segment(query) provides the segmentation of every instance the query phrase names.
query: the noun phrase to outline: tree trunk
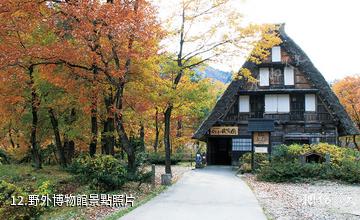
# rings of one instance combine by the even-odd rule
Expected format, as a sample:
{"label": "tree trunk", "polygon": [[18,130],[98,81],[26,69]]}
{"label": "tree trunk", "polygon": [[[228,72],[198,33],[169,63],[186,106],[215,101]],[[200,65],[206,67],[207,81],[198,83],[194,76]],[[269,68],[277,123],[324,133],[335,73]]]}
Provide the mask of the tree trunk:
{"label": "tree trunk", "polygon": [[135,157],[136,159],[135,151],[134,147],[130,145],[130,142],[128,137],[126,133],[121,112],[122,108],[123,100],[122,101],[123,96],[123,92],[125,84],[123,80],[119,83],[115,96],[116,104],[116,109],[117,111],[115,115],[116,127],[117,133],[118,133],[121,144],[122,150],[124,150],[127,155],[128,163],[128,172],[133,174],[136,170]]}
{"label": "tree trunk", "polygon": [[72,159],[74,155],[75,151],[75,142],[73,140],[69,140],[67,136],[65,134],[64,137],[64,142],[63,147],[65,154],[64,152],[65,157],[67,160],[67,161],[71,162]]}
{"label": "tree trunk", "polygon": [[356,148],[360,151],[360,146],[357,144],[356,139],[356,135],[353,135],[353,141]]}
{"label": "tree trunk", "polygon": [[15,144],[12,137],[12,132],[11,125],[10,123],[8,131],[10,144],[11,144],[12,148],[15,148]]}
{"label": "tree trunk", "polygon": [[110,93],[105,96],[105,104],[107,111],[107,118],[105,122],[104,123],[104,130],[102,138],[104,153],[108,155],[114,155],[114,149],[115,141],[114,132],[115,128],[114,121],[114,111],[113,109],[114,105],[113,100],[113,96],[112,92],[108,92]]}
{"label": "tree trunk", "polygon": [[171,143],[170,139],[171,119],[171,114],[173,106],[171,105],[169,105],[164,113],[164,118],[165,124],[164,135],[165,153],[165,173],[167,174],[171,174]]}
{"label": "tree trunk", "polygon": [[103,143],[102,149],[102,153],[108,155],[114,155],[114,147],[115,143],[114,132],[114,119],[110,118],[106,118],[108,119],[104,122],[104,127],[102,135],[102,145]]}
{"label": "tree trunk", "polygon": [[155,117],[155,139],[153,147],[155,152],[157,152],[159,141],[159,123],[158,112],[158,108],[156,108]]}
{"label": "tree trunk", "polygon": [[104,121],[103,124],[103,130],[101,134],[101,154],[106,154],[106,140],[107,142],[106,138],[107,128],[107,124],[106,126],[107,121]]}
{"label": "tree trunk", "polygon": [[91,136],[92,134],[91,141],[89,147],[89,153],[91,157],[95,155],[96,151],[97,143],[97,135],[98,131],[97,118],[97,107],[95,104],[91,110]]}
{"label": "tree trunk", "polygon": [[141,142],[141,147],[140,151],[143,152],[145,152],[145,130],[144,126],[142,122],[140,122],[140,127],[139,134]]}
{"label": "tree trunk", "polygon": [[[170,138],[171,120],[171,116],[173,107],[173,103],[169,102],[164,114],[165,127],[164,132],[165,157],[165,170],[166,174],[171,174],[171,142]],[[180,30],[179,53],[178,51],[177,58],[177,65],[179,68],[179,70],[173,82],[172,89],[175,90],[180,82],[181,79],[184,71],[183,66],[183,54],[182,56],[185,39],[184,41],[185,31],[185,7],[183,7],[182,12],[182,20]]]}
{"label": "tree trunk", "polygon": [[136,157],[135,152],[133,148],[130,148],[128,152],[127,150],[128,167],[128,172],[129,174],[133,174],[135,173],[137,168],[136,165]]}
{"label": "tree trunk", "polygon": [[41,169],[42,167],[41,156],[39,151],[39,147],[37,141],[37,137],[38,117],[38,109],[40,102],[40,101],[36,92],[36,89],[34,84],[33,73],[34,70],[33,67],[29,67],[30,84],[29,82],[31,89],[31,106],[32,120],[31,135],[30,139],[31,145],[31,151],[33,159],[35,166],[36,169]]}
{"label": "tree trunk", "polygon": [[[89,153],[92,158],[94,156],[96,152],[97,142],[98,131],[97,116],[97,104],[98,98],[96,89],[94,87],[92,97],[91,116],[91,141],[89,147]],[[93,84],[96,83],[97,76],[98,70],[97,66],[93,65]]]}
{"label": "tree trunk", "polygon": [[183,119],[179,118],[177,120],[177,135],[176,133],[177,137],[182,137],[182,120]]}
{"label": "tree trunk", "polygon": [[348,147],[349,145],[349,139],[347,135],[345,138],[345,146]]}
{"label": "tree trunk", "polygon": [[[117,84],[116,92],[115,97],[115,105],[116,111],[115,115],[116,129],[120,139],[122,149],[126,152],[128,159],[128,173],[135,173],[136,169],[136,158],[134,146],[131,146],[125,128],[124,128],[122,111],[123,103],[123,94],[127,75],[130,73],[131,60],[130,56],[126,58],[125,67],[125,72],[122,78],[120,78]],[[128,42],[128,52],[132,51],[133,44],[135,36],[131,33]],[[137,13],[139,5],[138,0],[134,0],[134,12]],[[120,63],[118,57],[114,55],[116,66],[119,68]],[[115,54],[117,53],[112,53]]]}
{"label": "tree trunk", "polygon": [[[64,142],[63,146],[65,158],[67,162],[71,162],[75,152],[75,142],[72,140],[70,140],[68,139],[67,130],[65,130],[64,135],[63,142]],[[76,109],[72,107],[70,113],[65,119],[66,124],[71,128],[77,119],[76,116]]]}
{"label": "tree trunk", "polygon": [[66,161],[64,149],[61,142],[60,134],[58,125],[58,121],[52,108],[49,108],[48,111],[51,122],[52,125],[55,138],[55,144],[57,149],[58,155],[60,161],[60,165],[65,168],[67,164]]}
{"label": "tree trunk", "polygon": [[121,114],[117,114],[115,115],[117,124],[116,129],[119,136],[121,142],[121,146],[127,155],[128,163],[128,172],[131,173],[135,173],[136,169],[136,158],[134,146],[131,146],[123,124],[122,117],[122,115]]}

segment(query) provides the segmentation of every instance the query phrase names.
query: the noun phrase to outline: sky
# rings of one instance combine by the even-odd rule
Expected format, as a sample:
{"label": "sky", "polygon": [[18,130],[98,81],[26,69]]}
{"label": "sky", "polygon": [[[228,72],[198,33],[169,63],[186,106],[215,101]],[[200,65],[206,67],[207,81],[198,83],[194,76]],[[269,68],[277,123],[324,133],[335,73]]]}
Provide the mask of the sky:
{"label": "sky", "polygon": [[[360,74],[360,0],[231,0],[234,7],[238,9],[243,15],[246,23],[250,22],[255,23],[285,23],[285,31],[304,51],[310,58],[314,64],[329,82],[351,75]],[[235,71],[234,66],[239,68],[245,59],[239,59],[235,61],[230,60],[230,63],[237,63],[231,67],[223,62],[211,63],[210,65],[216,68],[227,71]],[[167,0],[159,5],[160,13],[160,18],[169,13],[169,9],[179,0]],[[178,43],[172,45],[177,47]]]}
{"label": "sky", "polygon": [[246,1],[238,0],[238,6],[247,21],[258,23],[285,23],[285,31],[305,52],[310,58],[315,65],[328,81],[332,81],[336,79],[340,79],[348,75],[360,74],[360,1],[356,0],[248,0]]}

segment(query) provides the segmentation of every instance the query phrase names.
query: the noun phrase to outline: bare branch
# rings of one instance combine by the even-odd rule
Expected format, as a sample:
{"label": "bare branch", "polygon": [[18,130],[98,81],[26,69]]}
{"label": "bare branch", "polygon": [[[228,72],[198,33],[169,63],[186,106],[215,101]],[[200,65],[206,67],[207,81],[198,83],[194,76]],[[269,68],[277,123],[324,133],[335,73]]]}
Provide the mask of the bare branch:
{"label": "bare branch", "polygon": [[230,40],[225,40],[227,41],[223,41],[216,44],[212,46],[211,47],[204,50],[199,51],[195,53],[195,50],[192,55],[185,59],[184,64],[188,62],[193,58],[200,55],[211,51],[222,45],[229,43],[230,43]]}

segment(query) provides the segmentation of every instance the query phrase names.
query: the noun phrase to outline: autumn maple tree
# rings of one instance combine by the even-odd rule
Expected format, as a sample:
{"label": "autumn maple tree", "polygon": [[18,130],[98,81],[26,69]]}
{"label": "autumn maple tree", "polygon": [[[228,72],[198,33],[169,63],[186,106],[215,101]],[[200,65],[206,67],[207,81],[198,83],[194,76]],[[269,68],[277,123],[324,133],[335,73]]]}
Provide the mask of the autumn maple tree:
{"label": "autumn maple tree", "polygon": [[[68,67],[82,70],[90,74],[94,79],[94,84],[100,81],[104,84],[101,85],[104,96],[103,98],[107,114],[102,135],[103,148],[106,154],[114,154],[114,149],[116,138],[114,133],[116,130],[120,143],[120,145],[127,154],[129,170],[134,170],[135,162],[135,152],[129,142],[129,136],[125,127],[123,117],[124,94],[125,86],[132,74],[138,74],[132,70],[132,64],[134,61],[144,59],[157,51],[157,43],[160,36],[160,29],[156,19],[154,10],[150,4],[144,0],[136,0],[134,1],[108,1],[105,3],[102,1],[83,1],[79,2],[75,1],[62,2],[56,5],[61,12],[55,22],[60,22],[62,27],[60,31],[62,38],[66,40],[67,53],[63,54],[61,59]],[[94,127],[91,129],[93,134],[91,146],[91,152],[96,148],[95,136],[98,129]],[[92,118],[92,126],[95,126],[96,114],[96,101],[93,101]],[[96,94],[92,97],[96,100]]]}
{"label": "autumn maple tree", "polygon": [[[39,144],[37,137],[39,118],[38,112],[41,100],[38,93],[37,82],[37,76],[39,71],[39,67],[43,65],[51,65],[56,63],[55,54],[58,47],[55,37],[52,33],[53,27],[47,22],[51,15],[51,11],[44,1],[26,1],[14,0],[12,1],[6,1],[1,3],[0,24],[0,48],[1,52],[0,59],[0,68],[3,82],[14,86],[18,86],[14,91],[3,93],[2,106],[25,104],[25,108],[29,108],[32,116],[30,137],[31,151],[36,168],[41,168],[41,156],[39,150]],[[16,89],[19,93],[15,93]]]}
{"label": "autumn maple tree", "polygon": [[[355,123],[358,129],[360,129],[360,78],[359,74],[354,76],[348,76],[340,80],[335,81],[333,85],[332,84],[332,88],[339,99],[339,100]],[[354,135],[353,140],[356,145],[357,143]]]}

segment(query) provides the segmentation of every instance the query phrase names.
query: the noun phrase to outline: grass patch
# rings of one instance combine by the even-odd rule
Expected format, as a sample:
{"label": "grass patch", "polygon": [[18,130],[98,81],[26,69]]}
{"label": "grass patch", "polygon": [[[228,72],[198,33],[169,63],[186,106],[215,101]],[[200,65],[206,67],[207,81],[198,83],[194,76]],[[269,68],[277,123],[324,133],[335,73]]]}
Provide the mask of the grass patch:
{"label": "grass patch", "polygon": [[106,220],[115,220],[120,218],[126,214],[130,212],[140,206],[144,204],[153,198],[158,195],[162,192],[168,187],[165,186],[160,186],[153,191],[142,199],[143,200],[137,201],[133,207],[122,209],[104,218]]}
{"label": "grass patch", "polygon": [[57,207],[57,208],[45,213],[41,216],[38,218],[41,220],[49,220],[47,219],[55,220],[74,219],[86,219],[86,218],[81,212],[81,207]]}
{"label": "grass patch", "polygon": [[5,164],[0,166],[0,180],[10,181],[15,184],[26,188],[30,187],[31,188],[40,184],[45,181],[50,180],[56,185],[58,184],[65,183],[71,181],[73,176],[59,167],[57,166],[44,166],[43,169],[37,170],[29,165],[17,164]]}
{"label": "grass patch", "polygon": [[[2,164],[0,167],[0,179],[13,184],[16,186],[20,187],[30,194],[34,193],[34,191],[38,189],[40,185],[49,180],[54,187],[54,194],[77,194],[82,193],[87,191],[86,186],[80,185],[74,176],[58,166],[52,166],[48,165],[43,167],[43,169],[37,170],[29,164]],[[49,206],[41,216],[36,216],[40,219],[69,219],[75,217],[81,216],[80,209],[79,207],[68,207],[64,206],[60,207],[55,207]],[[51,198],[52,194],[49,195]]]}
{"label": "grass patch", "polygon": [[[44,166],[43,169],[37,170],[29,164],[7,164],[5,165],[0,165],[0,180],[4,180],[22,188],[29,193],[33,192],[44,182],[49,180],[54,187],[53,190],[55,194],[71,194],[75,195],[80,194],[85,194],[98,193],[93,190],[86,184],[80,184],[73,174],[70,173],[58,166]],[[133,207],[124,208],[109,214],[103,218],[106,219],[117,219],[147,202],[165,190],[168,187],[160,186],[153,190],[149,184],[144,184],[139,190],[137,182],[128,182],[120,189],[108,192],[105,194],[130,194],[135,195],[136,199]],[[70,207],[62,206],[60,207],[49,207],[36,218],[39,219],[52,219],[56,220],[65,219],[88,219],[89,215],[92,215],[98,211],[98,208],[90,209],[82,207]],[[191,163],[182,163],[182,166],[188,167]]]}

